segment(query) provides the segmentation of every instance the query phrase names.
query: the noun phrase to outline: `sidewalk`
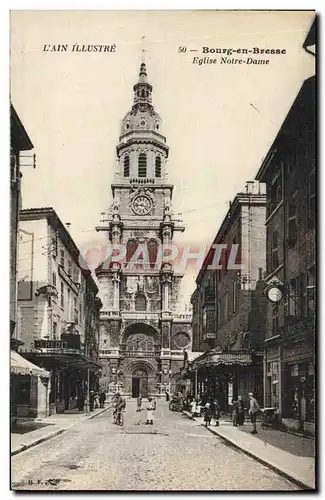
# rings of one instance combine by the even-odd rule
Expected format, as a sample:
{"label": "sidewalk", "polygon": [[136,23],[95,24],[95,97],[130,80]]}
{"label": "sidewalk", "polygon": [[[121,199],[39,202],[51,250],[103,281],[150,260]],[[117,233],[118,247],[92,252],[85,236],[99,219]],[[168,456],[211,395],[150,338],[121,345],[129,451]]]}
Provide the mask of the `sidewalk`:
{"label": "sidewalk", "polygon": [[28,421],[15,425],[11,430],[11,457],[31,447],[41,443],[54,437],[73,427],[79,423],[85,420],[91,419],[109,409],[111,405],[109,404],[102,409],[95,409],[89,416],[84,412],[80,412],[75,410],[66,412],[62,414],[56,414],[46,418],[35,421]]}
{"label": "sidewalk", "polygon": [[[234,427],[230,421],[225,421],[221,420],[219,426],[215,426],[214,420],[208,430],[242,451],[305,489],[315,489],[315,472],[314,443],[312,439],[305,438],[273,429],[265,429],[258,425],[258,434],[254,435],[250,434],[251,428],[248,422],[243,428]],[[190,412],[182,411],[185,415],[204,426],[203,418],[192,418]]]}

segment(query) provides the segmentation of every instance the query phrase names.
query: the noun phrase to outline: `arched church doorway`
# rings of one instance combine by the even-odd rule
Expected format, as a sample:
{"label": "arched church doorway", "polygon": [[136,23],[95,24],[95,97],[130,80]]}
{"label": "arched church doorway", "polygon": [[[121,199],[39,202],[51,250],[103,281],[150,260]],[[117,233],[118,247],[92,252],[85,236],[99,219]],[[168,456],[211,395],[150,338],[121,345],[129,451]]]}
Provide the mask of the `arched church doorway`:
{"label": "arched church doorway", "polygon": [[148,397],[148,375],[146,371],[138,369],[139,370],[135,370],[132,374],[132,398],[136,398],[141,395],[144,399]]}

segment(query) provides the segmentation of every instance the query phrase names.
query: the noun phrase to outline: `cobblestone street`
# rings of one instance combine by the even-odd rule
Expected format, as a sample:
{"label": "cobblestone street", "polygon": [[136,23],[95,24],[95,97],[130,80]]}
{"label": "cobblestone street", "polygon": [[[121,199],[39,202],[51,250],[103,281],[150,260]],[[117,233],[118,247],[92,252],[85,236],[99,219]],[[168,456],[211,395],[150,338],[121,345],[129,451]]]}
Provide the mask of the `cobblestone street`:
{"label": "cobblestone street", "polygon": [[73,428],[60,435],[17,455],[12,458],[12,488],[16,490],[168,490],[298,490],[299,488],[258,462],[233,448],[198,424],[190,420],[182,414],[169,411],[166,401],[158,402],[154,425],[145,426],[146,412],[136,413],[136,402],[132,401],[127,404],[124,427],[118,427],[112,424],[112,411],[108,410],[92,420],[82,422]]}

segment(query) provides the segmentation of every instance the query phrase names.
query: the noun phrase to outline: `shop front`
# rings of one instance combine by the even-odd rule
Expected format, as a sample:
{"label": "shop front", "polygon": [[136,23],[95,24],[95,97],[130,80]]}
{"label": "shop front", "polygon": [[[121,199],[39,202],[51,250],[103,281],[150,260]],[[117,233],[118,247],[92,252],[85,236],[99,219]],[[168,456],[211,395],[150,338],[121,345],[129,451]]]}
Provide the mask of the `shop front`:
{"label": "shop front", "polygon": [[30,362],[12,349],[10,359],[10,396],[11,418],[11,423],[16,423],[20,421],[38,418],[43,418],[49,415],[49,383],[50,373],[46,370]]}
{"label": "shop front", "polygon": [[189,369],[194,383],[194,392],[200,399],[218,399],[222,412],[231,413],[233,405],[233,401],[238,399],[239,396],[248,401],[248,393],[253,392],[258,401],[263,401],[263,370],[262,355],[253,355],[244,351],[231,351],[227,352],[219,351],[211,351],[205,353],[194,361]]}
{"label": "shop front", "polygon": [[88,390],[98,391],[98,383],[101,366],[80,353],[79,349],[67,347],[66,342],[42,340],[35,341],[30,351],[24,354],[30,360],[40,365],[50,372],[49,397],[49,414],[61,413],[77,409],[81,410],[85,409],[88,394]]}

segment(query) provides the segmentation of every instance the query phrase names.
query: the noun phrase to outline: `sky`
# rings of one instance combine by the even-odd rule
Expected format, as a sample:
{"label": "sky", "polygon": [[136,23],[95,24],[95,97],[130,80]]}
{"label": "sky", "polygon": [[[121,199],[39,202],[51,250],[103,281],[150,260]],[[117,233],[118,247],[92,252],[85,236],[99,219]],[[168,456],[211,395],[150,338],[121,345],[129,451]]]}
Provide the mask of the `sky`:
{"label": "sky", "polygon": [[[145,49],[149,83],[153,84],[153,105],[164,121],[162,131],[170,148],[167,168],[169,182],[174,183],[173,211],[180,214],[187,231],[175,238],[179,245],[210,245],[237,191],[244,191],[246,181],[254,178],[299,90],[303,81],[315,72],[314,59],[301,48],[313,20],[314,12],[219,11],[11,11],[10,74],[10,89],[11,99],[34,145],[37,158],[36,170],[23,165],[23,208],[53,206],[64,223],[70,222],[72,236],[80,249],[105,242],[105,235],[95,231],[103,212],[112,202],[110,186],[113,178],[121,120],[132,105],[133,87],[137,80],[142,49]],[[220,54],[202,54],[202,47],[217,48],[270,48],[286,50],[286,54],[270,55],[268,65],[219,64]],[[116,44],[116,52],[86,53],[71,51],[73,44]],[[182,291],[184,304],[194,289],[195,270],[191,266],[184,277]],[[194,56],[218,58],[218,64],[192,64]],[[68,44],[68,52],[42,50],[45,45]],[[179,47],[186,47],[186,53],[179,52]],[[234,54],[230,59],[247,57]]]}

